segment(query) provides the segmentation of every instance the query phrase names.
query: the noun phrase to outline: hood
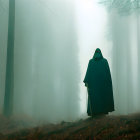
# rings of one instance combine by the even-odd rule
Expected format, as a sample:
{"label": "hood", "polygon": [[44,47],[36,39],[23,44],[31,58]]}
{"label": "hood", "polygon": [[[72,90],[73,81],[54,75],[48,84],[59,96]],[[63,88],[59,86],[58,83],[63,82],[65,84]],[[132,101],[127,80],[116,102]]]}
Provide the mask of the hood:
{"label": "hood", "polygon": [[98,60],[103,59],[103,56],[101,51],[98,47],[95,51],[93,58],[94,60]]}

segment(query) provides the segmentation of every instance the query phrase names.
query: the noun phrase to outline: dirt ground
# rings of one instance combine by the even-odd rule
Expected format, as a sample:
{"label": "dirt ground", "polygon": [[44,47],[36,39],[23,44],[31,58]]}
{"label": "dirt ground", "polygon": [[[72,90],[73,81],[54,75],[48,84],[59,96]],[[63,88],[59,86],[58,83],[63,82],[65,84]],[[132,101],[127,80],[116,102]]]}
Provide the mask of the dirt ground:
{"label": "dirt ground", "polygon": [[124,116],[105,116],[93,118],[88,118],[84,120],[80,120],[75,122],[60,122],[62,123],[56,125],[54,124],[49,124],[37,126],[30,118],[26,119],[18,119],[10,118],[12,119],[7,119],[2,116],[0,116],[0,140],[140,140],[140,114],[132,114],[134,115]]}

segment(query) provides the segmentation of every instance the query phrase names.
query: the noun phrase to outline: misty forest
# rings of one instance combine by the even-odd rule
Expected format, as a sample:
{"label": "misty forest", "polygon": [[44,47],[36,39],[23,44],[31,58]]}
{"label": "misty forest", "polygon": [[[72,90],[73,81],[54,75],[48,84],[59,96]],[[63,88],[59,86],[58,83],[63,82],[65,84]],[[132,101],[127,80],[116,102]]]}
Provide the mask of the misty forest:
{"label": "misty forest", "polygon": [[[0,0],[0,123],[5,122],[0,129],[0,136],[4,139],[9,139],[10,134],[18,131],[20,127],[17,127],[16,131],[8,130],[10,128],[3,128],[9,119],[12,125],[16,119],[23,121],[26,117],[27,124],[26,128],[35,126],[37,127],[38,123],[53,124],[57,126],[50,126],[49,130],[52,129],[56,131],[56,128],[61,130],[62,128],[68,130],[67,125],[75,128],[75,131],[79,133],[75,139],[80,137],[81,133],[84,135],[83,139],[89,139],[91,137],[97,136],[96,133],[87,137],[88,133],[88,129],[84,130],[85,126],[89,128],[96,123],[94,132],[99,131],[98,127],[108,122],[116,129],[116,124],[125,126],[125,121],[135,120],[140,131],[140,121],[137,116],[140,112],[140,38],[140,0]],[[89,60],[93,57],[96,48],[100,48],[104,57],[108,60],[110,68],[112,80],[115,111],[109,113],[108,117],[92,120],[88,120],[87,112],[88,96],[87,90],[83,82],[88,65]],[[69,138],[74,133],[69,129]],[[123,116],[124,122],[120,122],[120,116]],[[51,140],[57,138],[52,136]],[[53,134],[46,134],[48,137]],[[20,137],[23,133],[18,133]],[[114,134],[115,138],[119,134]],[[99,139],[105,135],[100,135]],[[69,121],[70,124],[64,123]],[[140,138],[140,134],[136,138]],[[71,123],[76,121],[76,124]],[[64,132],[58,135],[65,134]],[[61,123],[62,126],[57,125]],[[135,124],[129,124],[133,126]],[[64,139],[64,136],[60,138]]]}

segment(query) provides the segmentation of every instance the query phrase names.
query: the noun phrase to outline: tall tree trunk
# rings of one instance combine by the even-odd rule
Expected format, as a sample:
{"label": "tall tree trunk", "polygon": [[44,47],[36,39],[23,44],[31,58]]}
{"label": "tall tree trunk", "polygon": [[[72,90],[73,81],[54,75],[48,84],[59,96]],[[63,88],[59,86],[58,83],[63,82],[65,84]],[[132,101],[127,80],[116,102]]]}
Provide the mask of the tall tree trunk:
{"label": "tall tree trunk", "polygon": [[14,40],[15,24],[15,0],[9,0],[9,19],[8,30],[8,34],[7,51],[7,55],[6,70],[6,74],[5,89],[4,106],[4,115],[8,117],[11,116],[12,112],[13,105],[13,101],[14,85]]}
{"label": "tall tree trunk", "polygon": [[[138,82],[137,80],[138,84],[137,83],[138,87],[138,97],[140,100],[140,93],[139,95],[140,91],[140,85],[139,87],[140,81],[140,73],[139,75],[140,69],[140,28],[139,23],[140,25],[139,19],[140,15],[139,17],[139,11],[138,8],[136,12],[137,24],[136,22],[137,26],[136,24],[137,28],[137,49],[138,63],[138,77],[137,75],[138,79]],[[139,5],[138,0],[137,2],[137,8]]]}

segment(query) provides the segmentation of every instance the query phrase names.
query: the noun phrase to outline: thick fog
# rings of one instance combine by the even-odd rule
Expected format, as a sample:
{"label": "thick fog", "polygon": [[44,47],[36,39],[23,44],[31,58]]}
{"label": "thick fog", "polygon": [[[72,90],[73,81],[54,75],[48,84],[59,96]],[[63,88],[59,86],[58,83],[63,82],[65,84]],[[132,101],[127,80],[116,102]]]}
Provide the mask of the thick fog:
{"label": "thick fog", "polygon": [[[111,114],[125,114],[139,112],[140,110],[140,87],[139,89],[140,79],[139,73],[140,67],[139,48],[140,41],[138,40],[139,36],[139,15],[137,11],[130,14],[121,15],[117,10],[112,10],[108,12],[104,5],[98,4],[96,0],[45,0],[16,0],[15,42],[14,59],[14,107],[13,105],[15,115],[22,114],[30,116],[37,119],[44,120],[49,122],[70,121],[86,116],[87,98],[87,93],[85,88],[83,82],[89,59],[93,57],[94,52],[97,47],[101,49],[104,57],[108,59],[110,65],[113,82],[114,97],[115,105],[115,112]],[[8,0],[0,0],[0,113],[3,109],[5,82],[6,58],[8,22]]]}
{"label": "thick fog", "polygon": [[[126,114],[140,112],[140,87],[139,89],[140,82],[140,78],[139,74],[140,68],[140,45],[139,36],[140,28],[139,26],[140,22],[139,9],[136,9],[136,7],[130,7],[126,1],[125,2],[120,0],[118,3],[114,0],[112,5],[108,8],[103,4],[98,4],[99,0],[95,0],[83,1],[77,0],[77,6],[80,2],[80,4],[77,11],[78,15],[78,21],[79,41],[81,54],[80,61],[82,69],[82,76],[83,78],[87,67],[87,63],[90,58],[92,58],[95,48],[99,47],[102,50],[104,57],[108,59],[110,65],[113,83],[114,98],[115,104],[115,112],[110,114]],[[81,85],[81,92],[83,99],[84,104],[87,104],[84,98],[86,98],[85,92],[86,92],[85,88]],[[85,106],[83,108],[83,112],[87,111]],[[121,5],[123,2],[123,6]]]}
{"label": "thick fog", "polygon": [[109,16],[109,23],[111,36],[112,46],[112,70],[114,85],[114,96],[116,100],[115,102],[116,104],[116,112],[120,113],[121,114],[135,113],[140,111],[140,87],[139,89],[140,81],[140,75],[139,77],[140,65],[139,60],[140,60],[139,56],[140,50],[139,31],[140,33],[139,22],[140,18],[139,14],[137,10],[130,14],[126,14],[126,15],[119,14],[117,10],[113,10]]}
{"label": "thick fog", "polygon": [[[14,114],[25,114],[37,118],[49,121],[53,121],[72,120],[78,118],[80,112],[79,89],[80,71],[78,59],[78,55],[79,49],[76,40],[77,39],[74,20],[74,7],[70,1],[59,1],[55,0],[51,1],[39,0],[17,0],[16,5],[15,39],[14,76],[15,74],[14,81],[15,86],[14,89]],[[7,25],[3,24],[3,28],[4,36],[1,31],[1,35],[4,39],[5,36],[5,42],[1,42],[3,53],[1,58],[4,58],[2,62],[1,71],[3,71],[1,76],[4,80],[4,71],[2,67],[4,67],[5,58],[6,42]],[[5,23],[7,23],[7,18],[5,18],[4,14],[7,15],[8,11],[4,11],[3,15],[2,15],[5,20]],[[3,91],[1,93],[4,91],[3,87],[1,86]]]}

